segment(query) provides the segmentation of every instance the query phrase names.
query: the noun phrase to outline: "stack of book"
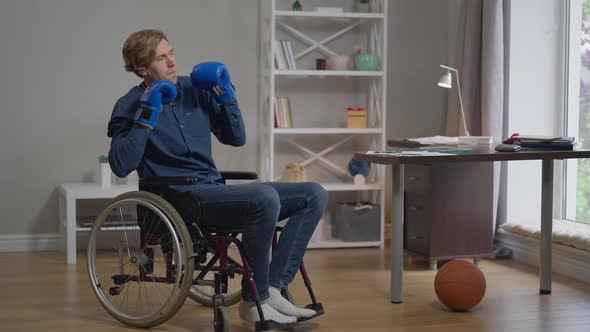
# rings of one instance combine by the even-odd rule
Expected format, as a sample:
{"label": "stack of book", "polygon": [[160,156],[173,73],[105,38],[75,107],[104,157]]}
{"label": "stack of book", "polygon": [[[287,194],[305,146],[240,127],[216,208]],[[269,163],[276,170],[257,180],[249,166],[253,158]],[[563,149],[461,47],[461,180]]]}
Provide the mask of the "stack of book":
{"label": "stack of book", "polygon": [[290,41],[286,40],[275,40],[274,46],[275,62],[275,69],[284,70],[296,70],[296,66],[295,59],[292,47]]}
{"label": "stack of book", "polygon": [[519,135],[517,136],[513,136],[515,144],[519,144],[523,149],[556,150],[573,150],[575,143],[575,137],[557,136],[528,135]]}
{"label": "stack of book", "polygon": [[274,128],[293,128],[293,123],[290,102],[289,97],[274,97]]}

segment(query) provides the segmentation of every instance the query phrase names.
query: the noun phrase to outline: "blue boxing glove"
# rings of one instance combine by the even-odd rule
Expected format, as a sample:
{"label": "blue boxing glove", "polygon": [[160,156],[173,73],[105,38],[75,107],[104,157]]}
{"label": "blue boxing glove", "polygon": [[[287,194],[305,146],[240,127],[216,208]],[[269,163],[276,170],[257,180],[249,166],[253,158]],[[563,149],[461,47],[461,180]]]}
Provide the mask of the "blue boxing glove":
{"label": "blue boxing glove", "polygon": [[163,109],[163,105],[170,103],[176,99],[178,92],[176,85],[170,81],[164,80],[156,80],[144,92],[140,99],[140,106],[136,112],[134,120],[139,123],[151,129],[153,129],[158,118]]}
{"label": "blue boxing glove", "polygon": [[192,85],[193,87],[210,91],[213,97],[217,103],[225,105],[236,102],[236,96],[235,89],[231,81],[230,75],[225,65],[219,62],[204,62],[194,66],[193,70],[190,76]]}

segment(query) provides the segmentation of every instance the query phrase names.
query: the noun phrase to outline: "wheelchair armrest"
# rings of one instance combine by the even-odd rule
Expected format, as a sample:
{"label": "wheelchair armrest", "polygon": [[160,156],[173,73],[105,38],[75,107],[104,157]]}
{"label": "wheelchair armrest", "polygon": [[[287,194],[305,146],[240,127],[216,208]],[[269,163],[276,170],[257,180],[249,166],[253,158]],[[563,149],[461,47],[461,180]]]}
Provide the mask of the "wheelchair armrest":
{"label": "wheelchair armrest", "polygon": [[198,179],[194,178],[184,177],[163,177],[156,176],[152,177],[147,177],[139,179],[139,184],[140,188],[145,187],[165,187],[171,185],[190,185],[198,183]]}
{"label": "wheelchair armrest", "polygon": [[[166,176],[162,177],[158,176],[152,177],[147,177],[139,179],[139,186],[140,190],[147,188],[155,188],[164,189],[171,185],[193,185],[198,183],[198,179],[194,178],[186,177],[174,177]],[[222,181],[225,183],[226,180],[254,180],[258,178],[257,173],[253,172],[235,171],[224,171],[220,173],[222,177]]]}
{"label": "wheelchair armrest", "polygon": [[257,173],[253,172],[239,171],[221,171],[220,173],[224,181],[227,180],[254,180],[258,179]]}

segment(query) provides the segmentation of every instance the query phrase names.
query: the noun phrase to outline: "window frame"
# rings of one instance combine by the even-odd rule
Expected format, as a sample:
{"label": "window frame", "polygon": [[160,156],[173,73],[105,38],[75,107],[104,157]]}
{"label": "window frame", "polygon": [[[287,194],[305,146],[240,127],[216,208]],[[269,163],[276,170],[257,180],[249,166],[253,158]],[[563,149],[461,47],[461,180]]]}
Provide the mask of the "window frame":
{"label": "window frame", "polygon": [[[564,122],[565,126],[564,130],[568,136],[573,136],[579,139],[580,92],[579,88],[580,84],[580,58],[581,54],[580,47],[582,14],[583,0],[567,0],[565,4],[566,8],[564,17],[565,21],[564,37],[565,41],[564,68],[565,75],[564,80]],[[563,191],[560,211],[562,219],[576,221],[577,197],[577,181],[578,163],[576,159],[571,161],[566,161],[563,173],[560,177],[562,180],[561,187]]]}

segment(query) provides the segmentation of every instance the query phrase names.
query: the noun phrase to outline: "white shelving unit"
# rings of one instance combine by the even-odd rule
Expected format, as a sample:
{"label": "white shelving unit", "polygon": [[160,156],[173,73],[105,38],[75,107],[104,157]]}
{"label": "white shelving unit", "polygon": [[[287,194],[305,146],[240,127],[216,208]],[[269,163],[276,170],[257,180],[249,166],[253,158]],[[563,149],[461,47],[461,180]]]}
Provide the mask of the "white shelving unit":
{"label": "white shelving unit", "polygon": [[[263,0],[261,29],[262,55],[260,66],[262,115],[263,123],[260,133],[261,150],[259,163],[260,175],[263,181],[278,181],[287,162],[294,161],[305,168],[309,180],[318,182],[330,192],[331,202],[324,218],[323,232],[320,239],[311,239],[310,248],[325,248],[383,246],[385,175],[383,166],[373,165],[365,184],[354,184],[347,170],[347,164],[355,151],[384,149],[386,145],[386,79],[387,1],[378,0],[378,12],[356,12],[356,1],[306,0],[301,2],[304,7],[302,11],[290,11],[293,0]],[[360,196],[380,206],[380,230],[379,239],[375,241],[341,241],[332,237],[330,230],[338,220],[331,220],[331,209],[335,204],[331,196],[337,196],[341,200],[342,195],[347,195],[358,201]],[[353,45],[363,43],[366,51],[379,55],[380,67],[374,71],[348,70],[315,70],[315,58],[326,58],[336,54],[353,54]],[[287,40],[291,43],[297,70],[275,69],[275,40]],[[274,99],[278,96],[289,96],[294,128],[275,128]],[[367,109],[368,128],[346,128],[346,104]],[[342,12],[317,11],[317,7],[335,7],[342,7]],[[318,167],[323,168],[324,172],[313,170]]]}

